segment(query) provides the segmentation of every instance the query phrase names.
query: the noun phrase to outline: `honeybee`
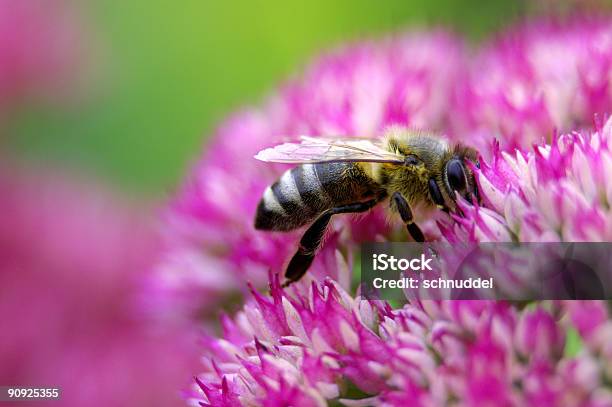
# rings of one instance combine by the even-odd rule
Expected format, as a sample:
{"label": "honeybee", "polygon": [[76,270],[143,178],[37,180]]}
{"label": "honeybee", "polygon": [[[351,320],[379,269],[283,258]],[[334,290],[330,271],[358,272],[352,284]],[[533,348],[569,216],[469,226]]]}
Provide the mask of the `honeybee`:
{"label": "honeybee", "polygon": [[456,210],[456,193],[470,202],[472,198],[479,199],[476,183],[468,161],[478,166],[478,154],[475,149],[459,144],[452,146],[436,135],[399,128],[389,128],[382,139],[336,138],[322,138],[302,137],[301,143],[287,143],[260,151],[254,158],[268,162],[301,164],[284,173],[277,181],[266,189],[258,205],[255,220],[255,228],[259,230],[278,231],[290,231],[306,225],[310,225],[300,240],[298,248],[288,265],[285,274],[285,286],[299,280],[309,268],[319,247],[332,216],[337,214],[366,212],[378,204],[388,200],[391,210],[399,214],[411,237],[418,242],[423,242],[425,238],[419,226],[414,222],[413,209],[418,205],[431,208],[438,208],[447,212]]}

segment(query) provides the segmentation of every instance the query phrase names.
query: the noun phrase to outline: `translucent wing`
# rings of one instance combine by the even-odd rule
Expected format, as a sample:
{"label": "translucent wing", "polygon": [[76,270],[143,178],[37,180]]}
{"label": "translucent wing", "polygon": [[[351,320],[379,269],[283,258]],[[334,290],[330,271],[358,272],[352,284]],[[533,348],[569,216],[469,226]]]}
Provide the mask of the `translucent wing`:
{"label": "translucent wing", "polygon": [[344,161],[361,162],[403,163],[405,158],[401,155],[390,152],[383,148],[383,143],[372,140],[360,138],[317,138],[303,136],[300,143],[286,143],[260,151],[254,158],[262,161],[271,162],[301,164],[306,163],[329,162],[340,162]]}

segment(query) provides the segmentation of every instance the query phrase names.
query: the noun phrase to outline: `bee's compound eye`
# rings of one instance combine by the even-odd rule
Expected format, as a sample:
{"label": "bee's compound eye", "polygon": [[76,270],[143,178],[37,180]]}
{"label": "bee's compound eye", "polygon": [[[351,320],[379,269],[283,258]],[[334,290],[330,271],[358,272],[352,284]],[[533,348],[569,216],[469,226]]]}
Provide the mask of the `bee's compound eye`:
{"label": "bee's compound eye", "polygon": [[446,166],[446,173],[447,181],[451,189],[455,191],[463,191],[466,186],[466,176],[463,163],[458,159],[450,159]]}

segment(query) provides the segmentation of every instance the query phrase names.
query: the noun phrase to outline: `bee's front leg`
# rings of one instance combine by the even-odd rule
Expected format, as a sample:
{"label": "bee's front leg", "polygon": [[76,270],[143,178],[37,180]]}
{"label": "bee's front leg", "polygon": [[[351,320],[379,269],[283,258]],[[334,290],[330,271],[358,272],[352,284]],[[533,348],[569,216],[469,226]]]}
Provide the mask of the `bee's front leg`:
{"label": "bee's front leg", "polygon": [[391,198],[393,201],[399,213],[402,220],[406,225],[408,231],[412,238],[417,242],[424,242],[425,240],[424,236],[420,228],[414,222],[413,215],[409,205],[407,201],[403,195],[398,192],[394,192]]}
{"label": "bee's front leg", "polygon": [[365,212],[372,208],[378,203],[377,198],[369,201],[355,203],[333,208],[323,212],[307,230],[301,238],[298,249],[292,258],[287,267],[285,274],[286,282],[282,285],[285,287],[298,280],[304,275],[310,266],[320,245],[324,235],[332,216],[336,214],[349,213],[358,213]]}

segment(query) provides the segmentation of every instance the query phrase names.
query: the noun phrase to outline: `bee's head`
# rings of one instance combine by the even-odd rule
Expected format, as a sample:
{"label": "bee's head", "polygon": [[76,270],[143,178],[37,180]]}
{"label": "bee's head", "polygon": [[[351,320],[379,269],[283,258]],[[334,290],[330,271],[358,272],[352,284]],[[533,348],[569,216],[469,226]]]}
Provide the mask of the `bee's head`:
{"label": "bee's head", "polygon": [[450,159],[446,162],[443,174],[444,183],[450,196],[453,198],[455,197],[455,192],[462,196],[470,203],[475,199],[479,202],[479,195],[477,186],[474,175],[471,169],[473,165],[479,168],[478,154],[475,149],[461,145],[457,145],[454,150],[453,154]]}

